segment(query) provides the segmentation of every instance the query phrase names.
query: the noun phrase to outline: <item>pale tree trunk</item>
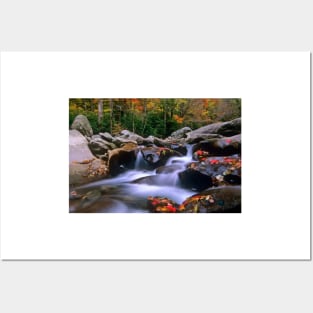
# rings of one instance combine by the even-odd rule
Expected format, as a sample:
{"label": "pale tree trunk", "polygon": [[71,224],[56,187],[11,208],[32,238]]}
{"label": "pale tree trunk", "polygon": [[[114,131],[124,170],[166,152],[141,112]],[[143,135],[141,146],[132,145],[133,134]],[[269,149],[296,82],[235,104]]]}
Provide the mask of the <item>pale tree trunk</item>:
{"label": "pale tree trunk", "polygon": [[144,114],[143,127],[142,132],[143,134],[146,126],[147,120],[147,99],[142,99],[144,108]]}
{"label": "pale tree trunk", "polygon": [[103,115],[103,99],[99,99],[98,104],[98,124],[100,125],[102,123]]}
{"label": "pale tree trunk", "polygon": [[113,127],[113,99],[110,98],[109,100],[110,110],[110,132],[112,135]]}
{"label": "pale tree trunk", "polygon": [[167,131],[166,122],[166,112],[167,114],[166,109],[166,102],[164,102],[164,139],[166,136],[166,129]]}
{"label": "pale tree trunk", "polygon": [[135,132],[135,122],[134,117],[135,119],[134,113],[135,115],[134,108],[134,104],[132,100],[132,132]]}

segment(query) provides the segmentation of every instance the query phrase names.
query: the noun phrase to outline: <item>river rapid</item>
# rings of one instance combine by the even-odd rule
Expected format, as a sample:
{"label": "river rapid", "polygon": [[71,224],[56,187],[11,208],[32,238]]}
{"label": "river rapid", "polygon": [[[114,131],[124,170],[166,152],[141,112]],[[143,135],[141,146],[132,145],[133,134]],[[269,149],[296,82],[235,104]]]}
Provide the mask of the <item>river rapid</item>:
{"label": "river rapid", "polygon": [[[143,169],[144,161],[141,153],[138,153],[134,169],[125,172],[113,178],[105,179],[80,186],[69,191],[76,194],[70,198],[69,205],[71,213],[150,213],[147,209],[147,198],[151,196],[154,197],[166,197],[180,204],[187,198],[195,194],[197,191],[181,188],[179,185],[178,173],[184,170],[189,163],[192,162],[192,145],[187,145],[187,155],[180,157],[173,157],[168,160],[165,166],[172,168],[170,172],[163,174],[157,174],[157,170],[150,171]],[[146,177],[149,183],[139,181]]]}

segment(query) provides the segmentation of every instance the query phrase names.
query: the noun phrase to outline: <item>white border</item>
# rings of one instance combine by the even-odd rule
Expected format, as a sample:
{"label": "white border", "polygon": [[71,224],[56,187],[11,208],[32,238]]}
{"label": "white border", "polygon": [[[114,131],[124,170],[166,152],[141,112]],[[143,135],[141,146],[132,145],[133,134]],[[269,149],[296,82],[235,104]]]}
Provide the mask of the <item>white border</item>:
{"label": "white border", "polygon": [[[310,259],[310,149],[309,145],[310,117],[310,54],[306,52],[272,53],[204,53],[187,52],[157,53],[149,52],[63,53],[31,52],[19,53],[1,53],[1,258],[6,259],[288,259]],[[68,136],[68,101],[69,97],[188,97],[243,98],[243,213],[226,215],[220,214],[181,215],[107,214],[68,214]]]}

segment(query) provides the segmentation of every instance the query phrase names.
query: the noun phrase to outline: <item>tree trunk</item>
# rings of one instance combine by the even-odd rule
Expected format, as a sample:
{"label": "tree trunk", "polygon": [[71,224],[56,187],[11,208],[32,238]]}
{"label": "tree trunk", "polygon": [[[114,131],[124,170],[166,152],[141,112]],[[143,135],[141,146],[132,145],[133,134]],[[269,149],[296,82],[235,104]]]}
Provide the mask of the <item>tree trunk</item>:
{"label": "tree trunk", "polygon": [[144,112],[144,116],[143,125],[142,134],[144,134],[145,129],[147,121],[147,99],[142,99],[143,101]]}
{"label": "tree trunk", "polygon": [[134,113],[135,115],[134,108],[134,104],[132,100],[132,131],[134,134],[135,130],[135,125],[134,116],[135,118]]}
{"label": "tree trunk", "polygon": [[110,132],[112,135],[113,127],[113,102],[112,98],[109,99],[110,113]]}
{"label": "tree trunk", "polygon": [[103,99],[99,99],[98,104],[98,124],[101,125],[103,117]]}

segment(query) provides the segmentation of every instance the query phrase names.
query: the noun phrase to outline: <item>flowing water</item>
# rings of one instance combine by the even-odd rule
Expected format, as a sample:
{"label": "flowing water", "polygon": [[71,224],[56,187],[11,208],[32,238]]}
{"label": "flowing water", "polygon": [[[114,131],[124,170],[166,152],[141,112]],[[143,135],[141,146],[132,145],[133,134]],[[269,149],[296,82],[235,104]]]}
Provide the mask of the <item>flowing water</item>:
{"label": "flowing water", "polygon": [[[178,173],[184,170],[187,164],[192,161],[192,145],[187,146],[188,151],[186,156],[169,158],[165,166],[172,169],[164,174],[157,174],[155,170],[151,171],[144,170],[144,161],[141,153],[138,152],[134,170],[130,170],[116,177],[98,181],[81,186],[75,189],[76,193],[85,197],[83,199],[75,200],[70,200],[70,212],[85,213],[137,213],[139,212],[144,213],[149,211],[146,209],[147,199],[150,196],[166,197],[178,203],[182,203],[187,198],[196,192],[184,189],[179,187],[178,177]],[[133,182],[142,179],[140,183]]]}

